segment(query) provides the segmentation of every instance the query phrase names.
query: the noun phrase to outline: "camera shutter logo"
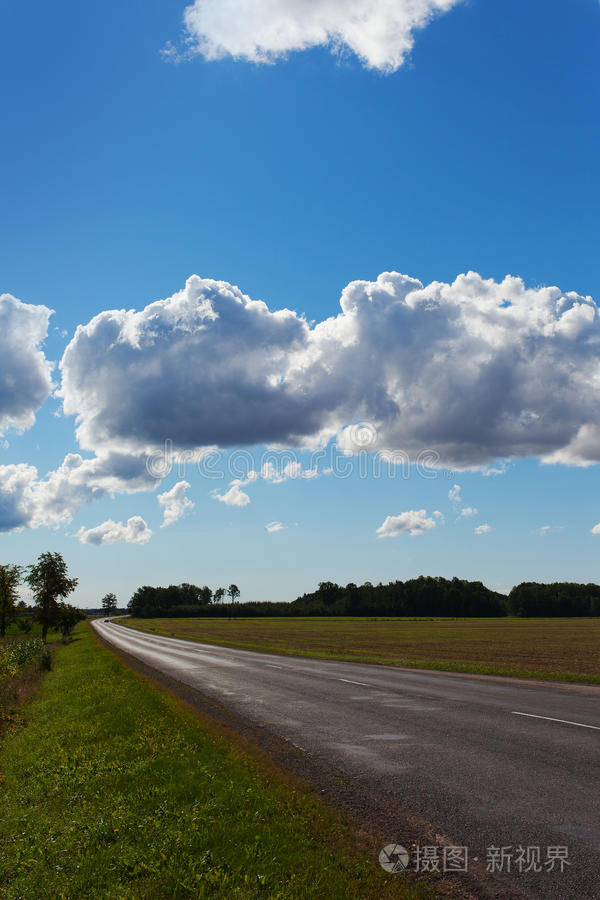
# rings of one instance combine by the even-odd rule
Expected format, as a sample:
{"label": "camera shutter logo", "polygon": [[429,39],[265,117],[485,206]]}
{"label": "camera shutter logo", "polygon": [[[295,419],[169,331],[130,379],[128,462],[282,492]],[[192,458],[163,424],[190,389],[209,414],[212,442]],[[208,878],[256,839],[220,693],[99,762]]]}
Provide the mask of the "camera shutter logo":
{"label": "camera shutter logo", "polygon": [[407,869],[409,865],[409,853],[402,845],[396,844],[389,844],[382,849],[379,855],[379,861],[382,868],[388,872],[395,873],[403,871]]}

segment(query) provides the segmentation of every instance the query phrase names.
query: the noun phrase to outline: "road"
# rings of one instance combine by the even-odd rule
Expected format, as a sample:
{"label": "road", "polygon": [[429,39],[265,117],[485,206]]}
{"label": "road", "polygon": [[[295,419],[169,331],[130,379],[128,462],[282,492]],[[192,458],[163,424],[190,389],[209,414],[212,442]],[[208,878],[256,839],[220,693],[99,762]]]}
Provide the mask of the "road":
{"label": "road", "polygon": [[[111,623],[96,622],[95,627],[103,639],[148,665],[192,687],[340,771],[389,804],[408,809],[427,820],[450,844],[468,848],[471,862],[484,870],[495,860],[502,872],[501,881],[532,897],[585,900],[600,897],[600,689],[476,677],[256,653],[146,634]],[[567,862],[550,861],[566,852],[547,848],[567,848]],[[542,871],[537,869],[537,847]],[[521,853],[517,848],[535,848]]]}

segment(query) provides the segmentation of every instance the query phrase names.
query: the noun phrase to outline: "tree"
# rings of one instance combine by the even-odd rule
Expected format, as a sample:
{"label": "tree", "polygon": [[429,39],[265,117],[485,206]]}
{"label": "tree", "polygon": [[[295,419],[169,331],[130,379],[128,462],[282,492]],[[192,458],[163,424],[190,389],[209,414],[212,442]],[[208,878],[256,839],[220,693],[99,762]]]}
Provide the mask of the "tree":
{"label": "tree", "polygon": [[118,603],[117,598],[115,594],[111,592],[104,596],[101,602],[102,608],[105,614],[109,615],[116,611]]}
{"label": "tree", "polygon": [[81,610],[64,602],[59,603],[58,624],[61,632],[63,641],[65,643],[70,639],[71,633],[75,625],[81,620],[86,618],[85,613]]}
{"label": "tree", "polygon": [[4,637],[6,632],[6,627],[15,617],[18,599],[18,586],[22,579],[23,570],[21,566],[15,565],[0,565],[0,636]]}
{"label": "tree", "polygon": [[[227,593],[231,599],[231,609],[233,613],[233,606],[235,599],[240,596],[240,591],[236,584],[231,584],[228,589]],[[231,614],[230,617],[231,619]]]}
{"label": "tree", "polygon": [[213,598],[216,605],[222,603],[226,592],[223,587],[218,587],[214,592]]}
{"label": "tree", "polygon": [[37,611],[36,615],[42,626],[42,638],[45,643],[49,628],[60,621],[60,615],[59,598],[63,600],[74,591],[79,579],[68,577],[66,563],[60,553],[45,552],[40,555],[36,564],[29,566],[29,570],[25,579],[32,590]]}
{"label": "tree", "polygon": [[201,602],[205,605],[210,605],[213,599],[213,593],[211,589],[206,585],[200,590],[200,594]]}

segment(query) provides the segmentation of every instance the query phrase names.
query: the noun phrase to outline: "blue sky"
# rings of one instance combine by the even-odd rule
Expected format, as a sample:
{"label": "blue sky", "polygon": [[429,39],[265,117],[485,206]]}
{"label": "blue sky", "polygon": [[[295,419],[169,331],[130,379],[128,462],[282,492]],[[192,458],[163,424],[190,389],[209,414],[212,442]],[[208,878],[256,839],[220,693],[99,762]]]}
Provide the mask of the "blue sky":
{"label": "blue sky", "polygon": [[[0,450],[1,561],[29,563],[45,549],[60,550],[81,582],[76,602],[91,607],[110,589],[124,602],[140,583],[239,583],[244,599],[292,599],[321,580],[378,582],[425,573],[476,578],[503,590],[524,579],[598,581],[598,448],[597,316],[583,330],[550,340],[544,318],[563,301],[534,292],[555,284],[582,317],[600,297],[598,265],[600,6],[595,0],[511,2],[472,0],[456,4],[413,33],[414,45],[402,64],[390,63],[389,24],[378,0],[356,0],[369,26],[383,20],[367,56],[316,45],[261,64],[226,52],[252,32],[251,0],[226,0],[233,26],[217,33],[208,0],[197,0],[205,47],[221,45],[219,60],[195,52],[175,63],[160,52],[171,43],[186,55],[179,0],[102,5],[8,2],[0,10],[2,85],[0,289],[27,304],[4,321],[4,383],[0,392],[0,429],[8,446]],[[285,321],[228,306],[219,287],[210,300],[223,327],[191,347],[176,345],[165,313],[155,357],[150,346],[142,372],[108,352],[101,327],[72,347],[66,398],[50,393],[35,337],[21,341],[25,318],[45,327],[41,306],[55,310],[43,348],[46,360],[59,361],[78,327],[111,310],[139,310],[182,291],[190,275],[227,282],[274,311],[287,307],[315,325],[338,315],[341,292],[354,279],[370,283],[389,270],[404,273],[426,285],[427,303],[444,303],[443,335],[420,320],[371,312],[353,334],[359,352],[352,359],[343,347],[345,323],[337,323],[332,346],[297,317]],[[249,448],[258,473],[269,440],[290,447],[306,473],[317,444],[343,442],[343,428],[369,422],[378,436],[371,449],[404,451],[414,460],[421,447],[441,452],[438,469],[403,477],[362,477],[357,455],[348,478],[326,473],[322,462],[315,477],[257,478],[237,487],[249,500],[238,506],[219,501],[235,478],[226,468],[235,448]],[[185,449],[221,444],[223,480],[212,483],[192,463],[176,466],[159,486],[146,482],[135,466],[163,435]],[[483,319],[487,278],[501,284],[508,273],[522,279],[528,295],[504,284],[496,298],[523,310],[543,301],[534,323],[515,319],[512,347],[504,327]],[[166,528],[158,498],[184,479],[193,508],[178,508]],[[303,21],[297,0],[277,0],[282,19],[304,43],[314,23]],[[69,453],[102,462],[79,475],[47,483]],[[344,37],[349,3],[320,3]],[[126,522],[140,516],[153,535],[144,544]],[[484,280],[437,290],[472,269]],[[37,384],[24,388],[23,364],[37,369]],[[10,419],[11,392],[23,404],[20,420]],[[202,285],[185,295],[196,306],[209,289]],[[147,337],[154,321],[148,315],[136,324]],[[160,382],[147,373],[154,360],[163,367]],[[121,529],[93,531],[108,521],[123,524]],[[447,496],[458,483],[462,502]],[[277,377],[263,398],[258,387]],[[75,436],[77,414],[86,434]],[[271,521],[286,526],[269,534]]]}

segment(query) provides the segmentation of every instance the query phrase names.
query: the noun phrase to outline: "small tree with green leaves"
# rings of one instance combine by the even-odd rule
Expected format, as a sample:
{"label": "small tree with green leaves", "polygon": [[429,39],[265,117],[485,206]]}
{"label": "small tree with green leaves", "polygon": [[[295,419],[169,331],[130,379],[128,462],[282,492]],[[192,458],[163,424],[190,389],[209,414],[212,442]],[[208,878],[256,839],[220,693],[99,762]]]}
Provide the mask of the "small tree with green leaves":
{"label": "small tree with green leaves", "polygon": [[18,587],[22,580],[23,570],[21,566],[15,565],[0,565],[0,636],[4,637],[6,633],[6,628],[9,623],[15,619],[17,610],[17,605],[19,598],[18,591]]}
{"label": "small tree with green leaves", "polygon": [[111,592],[106,595],[101,601],[102,607],[104,613],[109,616],[115,612],[117,608],[118,603],[117,598],[115,594]]}
{"label": "small tree with green leaves", "polygon": [[28,634],[32,631],[32,623],[29,614],[23,613],[17,620],[17,626],[21,632]]}
{"label": "small tree with green leaves", "polygon": [[29,610],[26,604],[22,599],[17,604],[16,611],[17,609],[17,627],[23,632],[28,634],[31,632],[32,626],[31,618]]}
{"label": "small tree with green leaves", "polygon": [[40,555],[36,564],[29,566],[29,570],[25,579],[33,593],[35,604],[37,608],[36,615],[42,626],[42,639],[46,642],[48,629],[60,623],[60,613],[59,600],[63,600],[74,591],[78,583],[78,579],[68,577],[67,566],[61,554],[47,552]]}
{"label": "small tree with green leaves", "polygon": [[72,632],[74,627],[78,622],[86,617],[84,611],[64,602],[58,604],[59,608],[58,619],[57,623],[61,633],[63,642],[66,643],[71,639]]}
{"label": "small tree with green leaves", "polygon": [[231,609],[230,618],[232,618],[235,600],[240,596],[240,591],[236,584],[231,584],[227,590],[227,593],[231,599]]}

